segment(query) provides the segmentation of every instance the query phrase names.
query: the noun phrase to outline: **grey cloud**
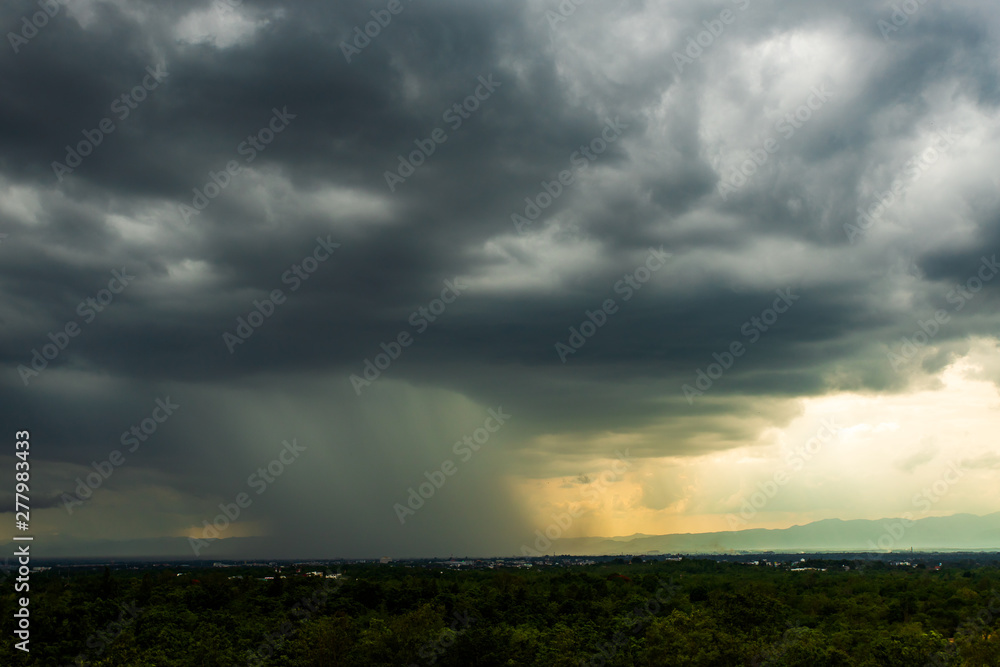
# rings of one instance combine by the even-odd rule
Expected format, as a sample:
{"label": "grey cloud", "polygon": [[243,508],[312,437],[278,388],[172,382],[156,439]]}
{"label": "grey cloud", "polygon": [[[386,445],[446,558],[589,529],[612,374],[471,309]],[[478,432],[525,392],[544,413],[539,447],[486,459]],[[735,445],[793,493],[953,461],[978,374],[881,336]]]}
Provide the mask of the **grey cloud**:
{"label": "grey cloud", "polygon": [[[871,393],[902,391],[913,376],[941,367],[970,335],[995,335],[997,282],[990,282],[934,339],[945,351],[895,373],[885,354],[938,308],[952,308],[947,293],[1000,245],[999,202],[975,194],[980,173],[963,176],[961,212],[940,202],[919,213],[949,225],[960,216],[964,233],[945,242],[928,230],[908,235],[897,211],[853,246],[842,229],[894,179],[932,123],[952,120],[973,135],[997,109],[995,18],[985,3],[929,7],[886,43],[875,25],[887,10],[864,3],[754,2],[697,62],[679,75],[670,56],[722,9],[740,4],[589,3],[551,34],[543,15],[555,2],[411,3],[349,64],[340,47],[372,9],[363,3],[244,3],[249,16],[269,19],[244,40],[224,48],[177,39],[178,22],[207,2],[97,4],[86,28],[68,12],[55,18],[22,52],[0,55],[0,229],[8,236],[0,247],[2,422],[37,424],[44,460],[85,465],[116,447],[121,433],[148,413],[150,401],[168,391],[185,407],[129,464],[161,471],[184,494],[217,502],[238,487],[272,445],[299,432],[328,458],[329,478],[310,465],[294,471],[298,485],[275,486],[257,509],[284,536],[319,548],[403,552],[470,548],[477,540],[515,541],[521,526],[500,480],[514,465],[504,456],[467,472],[428,507],[413,535],[401,534],[388,507],[473,419],[473,405],[431,416],[399,409],[423,391],[446,406],[455,394],[483,408],[503,403],[519,418],[504,435],[511,453],[544,434],[587,436],[616,429],[663,429],[634,450],[639,457],[704,453],[696,436],[709,434],[721,449],[793,415],[782,400],[843,390]],[[759,145],[780,118],[825,81],[837,94],[735,195],[722,202],[716,187],[728,175],[709,153],[720,146],[722,162]],[[475,283],[359,398],[348,380],[440,292],[441,281],[458,276]],[[21,366],[123,265],[138,276],[28,387],[17,376]],[[785,81],[775,66],[746,78],[745,63],[768,40],[774,48],[798,32],[847,43],[839,57],[859,69],[847,72],[817,49],[808,81]],[[599,135],[606,118],[620,117],[631,126],[520,237],[510,218],[570,164],[570,155]],[[735,341],[749,342],[741,327],[790,286],[803,296],[692,406],[680,390]],[[273,289],[284,289],[289,300],[231,355],[221,337]],[[607,298],[616,298],[621,309],[564,365],[553,348]],[[405,184],[390,193],[383,174],[440,126],[449,136]],[[108,116],[116,129],[60,184],[50,165]],[[674,256],[628,303],[613,288],[653,245]],[[187,225],[178,208],[232,159],[245,169]],[[341,248],[293,293],[281,277],[328,234]],[[454,131],[441,115],[491,74],[503,84]],[[297,117],[250,163],[238,146],[286,106]],[[110,105],[160,63],[170,75],[122,120]],[[35,3],[5,5],[0,24],[14,26]],[[628,31],[644,22],[664,36],[659,42]],[[650,506],[665,507],[675,496],[665,489],[648,496]],[[944,86],[966,116],[934,101]],[[930,171],[905,197],[920,197],[938,172]],[[581,444],[580,457],[608,454]]]}

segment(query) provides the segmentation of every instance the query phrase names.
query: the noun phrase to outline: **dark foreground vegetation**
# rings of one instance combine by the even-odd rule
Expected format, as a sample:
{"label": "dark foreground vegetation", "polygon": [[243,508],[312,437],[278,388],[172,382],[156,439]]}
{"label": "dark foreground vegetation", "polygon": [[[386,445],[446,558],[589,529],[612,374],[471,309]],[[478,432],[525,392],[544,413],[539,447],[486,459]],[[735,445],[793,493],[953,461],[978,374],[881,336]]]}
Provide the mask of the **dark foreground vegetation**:
{"label": "dark foreground vegetation", "polygon": [[[1000,666],[1000,567],[913,567],[851,561],[817,561],[795,564],[805,570],[686,559],[680,562],[608,563],[568,568],[451,571],[438,567],[351,565],[342,567],[283,567],[279,575],[265,568],[206,568],[82,571],[62,567],[31,575],[31,654],[14,650],[12,615],[15,605],[12,575],[3,582],[0,664],[53,667],[72,664],[102,666],[216,667],[242,665],[398,667],[412,665],[455,667],[612,665],[617,666],[896,666],[955,665],[989,667]],[[341,578],[305,577],[305,570],[342,571]]]}

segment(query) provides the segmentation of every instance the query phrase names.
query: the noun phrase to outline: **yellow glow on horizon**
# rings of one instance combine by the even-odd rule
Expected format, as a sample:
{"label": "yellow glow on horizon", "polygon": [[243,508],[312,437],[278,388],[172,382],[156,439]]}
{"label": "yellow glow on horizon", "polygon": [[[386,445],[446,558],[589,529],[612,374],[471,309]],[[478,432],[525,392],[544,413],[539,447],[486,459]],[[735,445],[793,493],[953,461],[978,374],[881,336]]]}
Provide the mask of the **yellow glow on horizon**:
{"label": "yellow glow on horizon", "polygon": [[[625,536],[636,534],[698,533],[756,528],[785,528],[825,519],[876,519],[909,513],[917,518],[958,513],[987,514],[1000,509],[1000,485],[996,484],[1000,461],[994,441],[1000,419],[1000,402],[994,369],[1000,368],[1000,349],[994,340],[977,340],[969,352],[908,393],[869,395],[842,393],[795,400],[800,414],[786,425],[761,428],[756,439],[734,448],[699,456],[634,459],[620,476],[610,473],[611,460],[591,460],[584,478],[512,479],[511,484],[537,528],[550,526],[567,513],[576,513],[570,525],[560,531],[562,537]],[[961,467],[962,477],[931,503],[915,499],[942,478],[953,464]],[[644,434],[618,434],[608,442],[626,443]]]}

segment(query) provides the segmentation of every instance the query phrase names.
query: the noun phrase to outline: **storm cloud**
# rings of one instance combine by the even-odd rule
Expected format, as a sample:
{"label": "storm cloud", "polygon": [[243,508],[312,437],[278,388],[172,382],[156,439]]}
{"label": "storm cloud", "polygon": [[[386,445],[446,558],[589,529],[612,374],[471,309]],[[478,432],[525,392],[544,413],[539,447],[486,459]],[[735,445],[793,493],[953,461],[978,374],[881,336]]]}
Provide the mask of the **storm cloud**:
{"label": "storm cloud", "polygon": [[[977,379],[995,385],[1000,240],[998,15],[987,2],[924,3],[895,17],[892,3],[499,1],[299,2],[17,2],[0,9],[7,43],[0,57],[0,365],[0,410],[7,432],[31,429],[33,483],[40,499],[69,495],[117,449],[124,458],[79,507],[40,507],[34,523],[48,541],[193,536],[242,491],[254,501],[222,536],[271,536],[274,554],[343,556],[515,553],[539,523],[524,489],[551,485],[572,498],[575,477],[602,473],[621,448],[636,458],[637,503],[648,511],[723,515],[738,493],[712,490],[719,503],[697,509],[692,482],[670,476],[670,467],[743,448],[809,413],[805,402],[832,396],[905,397],[933,386],[960,359],[979,358]],[[893,475],[931,468],[948,444],[915,441],[883,462]],[[247,481],[294,437],[306,450],[259,494]],[[448,460],[458,467],[403,525],[394,509]],[[513,417],[465,462],[456,446],[499,406]],[[180,406],[161,421],[157,399]]]}

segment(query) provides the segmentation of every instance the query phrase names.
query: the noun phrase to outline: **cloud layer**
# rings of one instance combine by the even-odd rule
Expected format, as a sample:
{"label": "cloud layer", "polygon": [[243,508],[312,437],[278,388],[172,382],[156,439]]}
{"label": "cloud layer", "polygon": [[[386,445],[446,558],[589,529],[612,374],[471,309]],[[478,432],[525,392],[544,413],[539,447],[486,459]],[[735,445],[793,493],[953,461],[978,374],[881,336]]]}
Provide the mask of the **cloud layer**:
{"label": "cloud layer", "polygon": [[[14,36],[0,59],[0,291],[0,409],[9,430],[31,428],[40,498],[68,492],[116,448],[127,458],[72,515],[59,504],[38,514],[51,539],[195,535],[291,437],[308,449],[245,512],[246,534],[271,534],[282,549],[345,555],[515,552],[545,516],[572,501],[579,474],[599,475],[622,448],[637,460],[623,480],[633,491],[588,505],[594,530],[620,533],[678,525],[716,530],[741,494],[705,482],[705,471],[731,470],[735,451],[771,452],[774,429],[791,433],[821,400],[845,395],[903,400],[946,382],[947,373],[965,368],[962,382],[998,382],[996,253],[1000,250],[1000,190],[992,169],[1000,143],[997,14],[987,2],[929,3],[896,18],[890,4],[765,2],[673,3],[439,2],[362,3],[128,2],[94,0],[62,6],[32,33],[37,3],[7,2],[0,21]],[[499,406],[514,416],[403,526],[392,510]],[[924,439],[870,460],[890,479],[944,463],[956,442]],[[132,453],[122,437],[167,397],[182,406]],[[836,493],[818,514],[862,512]],[[962,455],[989,468],[989,453],[975,449]],[[761,476],[781,465],[770,453]]]}

